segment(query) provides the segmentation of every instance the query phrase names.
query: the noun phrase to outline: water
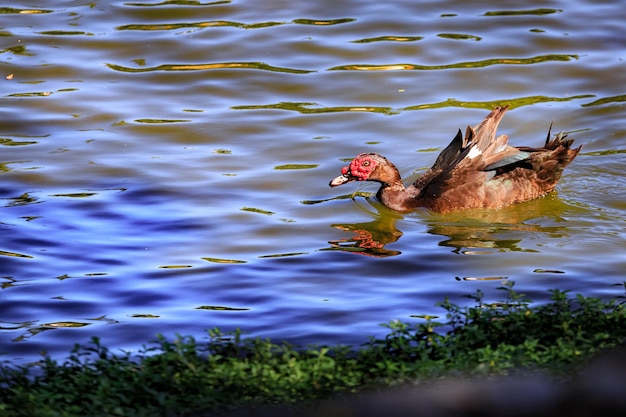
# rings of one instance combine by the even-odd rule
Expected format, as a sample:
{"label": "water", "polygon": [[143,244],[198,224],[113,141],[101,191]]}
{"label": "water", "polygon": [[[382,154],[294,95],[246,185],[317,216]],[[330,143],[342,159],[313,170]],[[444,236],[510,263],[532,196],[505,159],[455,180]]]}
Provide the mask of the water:
{"label": "water", "polygon": [[[472,302],[462,296],[481,289],[489,302],[504,297],[497,289],[507,278],[537,303],[548,300],[547,288],[559,288],[591,296],[612,297],[623,295],[626,204],[624,197],[626,44],[623,34],[624,8],[616,2],[548,1],[536,8],[525,2],[445,2],[161,1],[114,2],[15,2],[1,8],[0,183],[0,349],[4,361],[34,361],[42,350],[62,358],[72,346],[98,336],[113,349],[137,349],[160,333],[207,339],[206,328],[242,329],[249,335],[301,343],[361,343],[386,331],[378,325],[395,319],[413,321],[418,314],[443,314],[434,304],[446,297],[462,305]],[[352,184],[331,190],[328,185],[348,159],[361,152],[380,151],[410,177],[430,165],[459,128],[477,123],[497,104],[512,105],[500,127],[515,145],[539,146],[552,122],[556,131],[567,130],[584,149],[565,173],[555,194],[507,209],[439,215],[422,211],[400,216],[385,209],[369,196],[375,185]]]}

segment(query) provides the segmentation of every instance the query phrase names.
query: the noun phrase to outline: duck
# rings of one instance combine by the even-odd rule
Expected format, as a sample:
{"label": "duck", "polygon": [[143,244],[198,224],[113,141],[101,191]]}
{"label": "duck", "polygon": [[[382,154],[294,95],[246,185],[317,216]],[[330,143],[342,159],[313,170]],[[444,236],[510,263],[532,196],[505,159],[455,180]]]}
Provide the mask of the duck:
{"label": "duck", "polygon": [[439,154],[431,168],[422,174],[412,185],[405,187],[397,167],[386,158],[378,153],[361,153],[342,169],[340,175],[330,181],[330,187],[335,187],[355,181],[373,181],[380,184],[376,197],[387,208],[400,212],[408,212],[421,208],[440,213],[477,208],[496,209],[538,198],[552,191],[559,180],[563,171],[579,153],[582,147],[572,148],[573,141],[563,131],[552,138],[550,125],[544,147],[536,148],[523,146],[515,147],[508,144],[508,135],[496,135],[497,128],[509,106],[497,106],[480,123],[473,127],[468,126],[464,137],[460,129],[447,147]]}

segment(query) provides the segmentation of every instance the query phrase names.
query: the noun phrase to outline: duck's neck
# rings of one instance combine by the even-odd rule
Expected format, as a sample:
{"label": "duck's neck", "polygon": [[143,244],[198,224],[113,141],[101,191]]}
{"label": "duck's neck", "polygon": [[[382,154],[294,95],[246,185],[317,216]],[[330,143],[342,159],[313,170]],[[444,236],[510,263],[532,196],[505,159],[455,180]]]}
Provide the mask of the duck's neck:
{"label": "duck's neck", "polygon": [[411,188],[407,189],[402,182],[400,175],[396,167],[389,163],[384,176],[385,180],[380,180],[381,186],[377,193],[377,198],[387,207],[393,210],[400,211],[407,211],[416,208],[415,191]]}

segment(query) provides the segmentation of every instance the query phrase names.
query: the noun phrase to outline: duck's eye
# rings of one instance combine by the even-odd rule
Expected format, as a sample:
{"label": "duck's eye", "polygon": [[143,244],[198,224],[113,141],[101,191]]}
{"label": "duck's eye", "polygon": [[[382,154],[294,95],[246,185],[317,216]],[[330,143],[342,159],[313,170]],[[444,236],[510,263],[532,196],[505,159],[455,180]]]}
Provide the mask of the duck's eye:
{"label": "duck's eye", "polygon": [[366,167],[370,165],[370,161],[368,160],[364,161],[363,160],[362,166]]}

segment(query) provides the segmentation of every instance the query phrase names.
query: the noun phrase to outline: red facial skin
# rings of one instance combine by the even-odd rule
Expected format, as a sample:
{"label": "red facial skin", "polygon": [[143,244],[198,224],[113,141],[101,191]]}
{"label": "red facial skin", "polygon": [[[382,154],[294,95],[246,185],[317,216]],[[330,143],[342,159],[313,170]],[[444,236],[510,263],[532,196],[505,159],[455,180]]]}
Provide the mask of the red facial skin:
{"label": "red facial skin", "polygon": [[375,168],[377,166],[378,162],[366,155],[362,156],[358,156],[352,161],[348,167],[343,167],[341,173],[345,176],[351,176],[359,181],[363,181],[367,180],[372,172]]}

